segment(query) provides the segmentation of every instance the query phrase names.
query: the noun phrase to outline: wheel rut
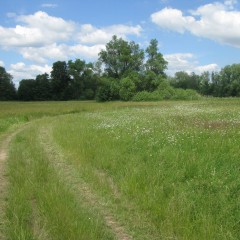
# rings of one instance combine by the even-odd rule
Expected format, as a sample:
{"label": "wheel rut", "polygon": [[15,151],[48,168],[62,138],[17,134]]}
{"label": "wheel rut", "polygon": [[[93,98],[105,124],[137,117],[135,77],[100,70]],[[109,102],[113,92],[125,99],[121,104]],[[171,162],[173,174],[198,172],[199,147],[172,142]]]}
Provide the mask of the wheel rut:
{"label": "wheel rut", "polygon": [[64,181],[64,183],[68,185],[71,190],[75,193],[77,198],[77,194],[84,196],[87,202],[87,205],[96,209],[104,219],[106,225],[111,229],[115,236],[119,240],[129,240],[134,239],[127,232],[123,225],[117,220],[115,215],[108,208],[106,202],[95,194],[91,188],[79,175],[76,169],[70,164],[65,161],[62,153],[61,155],[61,150],[57,148],[52,139],[52,134],[50,128],[41,128],[39,135],[39,142],[43,147],[52,164]]}

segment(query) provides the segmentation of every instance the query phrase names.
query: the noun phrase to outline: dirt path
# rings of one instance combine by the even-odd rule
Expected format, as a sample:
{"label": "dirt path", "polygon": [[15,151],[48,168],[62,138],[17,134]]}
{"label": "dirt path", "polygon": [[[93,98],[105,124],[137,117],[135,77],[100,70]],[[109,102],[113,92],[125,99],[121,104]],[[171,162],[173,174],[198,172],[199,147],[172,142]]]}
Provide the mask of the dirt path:
{"label": "dirt path", "polygon": [[3,139],[1,143],[0,144],[0,239],[3,240],[5,239],[3,231],[4,227],[4,216],[6,204],[5,198],[6,199],[7,180],[6,177],[6,161],[8,157],[8,147],[12,139],[21,131],[26,127],[26,123],[25,125],[21,127],[12,133],[9,134],[5,136],[3,136]]}
{"label": "dirt path", "polygon": [[116,237],[116,239],[123,240],[129,240],[133,239],[126,231],[122,224],[118,221],[114,215],[108,208],[105,202],[94,193],[91,188],[79,175],[75,168],[64,160],[64,156],[61,154],[61,150],[56,147],[52,139],[51,132],[51,128],[45,128],[41,130],[39,137],[39,142],[43,146],[53,165],[57,170],[60,176],[64,179],[64,183],[69,185],[70,189],[72,189],[77,196],[78,194],[82,196],[86,199],[88,205],[96,209],[100,214],[103,218],[106,224],[112,231]]}

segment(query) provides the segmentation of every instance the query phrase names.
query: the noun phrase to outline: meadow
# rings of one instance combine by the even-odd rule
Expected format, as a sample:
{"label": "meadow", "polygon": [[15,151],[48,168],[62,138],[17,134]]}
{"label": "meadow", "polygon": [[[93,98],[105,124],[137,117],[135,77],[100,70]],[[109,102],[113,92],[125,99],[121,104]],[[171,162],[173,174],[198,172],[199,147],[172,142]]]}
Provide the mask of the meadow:
{"label": "meadow", "polygon": [[194,101],[168,101],[137,103],[131,102],[112,102],[106,103],[84,102],[58,102],[0,103],[0,143],[4,143],[6,136],[20,130],[12,139],[8,149],[8,157],[4,164],[5,168],[4,179],[6,183],[5,198],[0,200],[0,207],[4,206],[3,212],[0,216],[0,228],[4,239],[64,239],[154,239],[229,239],[239,239],[240,233],[240,164],[239,160],[240,130],[240,99],[210,99]]}

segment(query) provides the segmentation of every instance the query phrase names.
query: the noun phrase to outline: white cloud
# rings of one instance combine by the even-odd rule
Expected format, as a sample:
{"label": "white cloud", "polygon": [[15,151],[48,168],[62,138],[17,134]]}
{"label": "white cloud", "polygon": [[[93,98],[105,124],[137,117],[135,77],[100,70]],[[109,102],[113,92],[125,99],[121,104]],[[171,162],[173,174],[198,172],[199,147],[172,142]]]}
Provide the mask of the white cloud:
{"label": "white cloud", "polygon": [[98,55],[99,52],[103,49],[105,49],[105,45],[103,44],[99,44],[91,46],[87,46],[79,44],[74,46],[69,47],[69,51],[71,54],[71,56],[79,56],[79,55],[84,58],[91,59],[97,59]]}
{"label": "white cloud", "polygon": [[56,8],[58,5],[57,4],[45,3],[41,5],[43,8]]}
{"label": "white cloud", "polygon": [[107,43],[111,39],[113,35],[117,35],[119,37],[126,38],[127,35],[134,35],[139,36],[142,30],[141,26],[140,25],[134,26],[120,25],[122,24],[116,25],[114,25],[103,28],[97,28],[93,26],[90,24],[84,24],[83,26],[82,24],[80,31],[78,35],[78,38],[81,43],[94,44],[103,44]]}
{"label": "white cloud", "polygon": [[111,39],[113,35],[126,39],[128,35],[132,35],[139,36],[142,30],[140,25],[133,26],[123,25],[113,25],[101,28],[97,28],[90,24],[79,25],[71,21],[67,21],[61,18],[53,17],[42,11],[39,11],[31,15],[24,15],[18,16],[12,13],[8,16],[14,17],[17,23],[16,27],[8,28],[0,27],[0,47],[6,50],[10,49],[14,49],[14,51],[18,51],[25,59],[30,60],[36,63],[46,63],[50,60],[66,60],[72,57],[77,58],[96,59],[100,50],[104,48],[106,43]]}
{"label": "white cloud", "polygon": [[35,79],[38,74],[50,73],[52,69],[51,67],[47,65],[48,64],[42,66],[38,65],[26,65],[25,63],[21,62],[18,63],[10,65],[10,70],[7,71],[10,73],[13,77],[14,75],[14,81],[18,86],[18,82],[23,79]]}
{"label": "white cloud", "polygon": [[46,13],[41,11],[39,11],[31,15],[26,15],[16,16],[11,13],[10,15],[14,17],[18,23],[15,27],[11,28],[5,28],[0,25],[0,46],[5,48],[16,47],[40,47],[53,44],[58,43],[68,42],[69,40],[78,41],[83,44],[104,44],[110,40],[113,35],[116,35],[120,37],[127,38],[127,35],[132,35],[139,36],[142,30],[141,25],[131,26],[119,24],[101,28],[97,28],[90,24],[86,24],[78,26],[77,24],[71,21],[67,21],[61,18],[50,16]]}
{"label": "white cloud", "polygon": [[5,28],[0,25],[0,46],[5,48],[12,47],[37,47],[53,43],[70,39],[75,31],[75,24],[70,21],[65,21],[64,19],[50,16],[46,12],[39,11],[32,15],[23,15],[16,17],[16,21],[21,24],[16,25],[16,27],[12,28]]}
{"label": "white cloud", "polygon": [[190,73],[195,72],[196,74],[200,74],[206,71],[212,72],[213,71],[217,71],[220,69],[218,65],[215,63],[213,63],[205,65],[199,65],[199,64],[196,57],[191,53],[178,53],[174,54],[164,55],[164,57],[168,62],[168,70],[166,71],[168,75],[173,76],[176,72],[180,71],[184,71],[190,74]]}
{"label": "white cloud", "polygon": [[214,64],[211,64],[200,66],[195,67],[195,71],[193,72],[197,73],[210,72],[216,72],[220,70],[220,68],[217,64],[213,63]]}
{"label": "white cloud", "polygon": [[151,16],[151,20],[156,24],[164,28],[165,28],[182,33],[185,31],[185,26],[191,24],[194,20],[194,18],[192,17],[184,17],[181,11],[176,9],[169,8],[165,8],[160,11],[152,14]]}
{"label": "white cloud", "polygon": [[184,16],[182,12],[178,9],[166,8],[152,14],[151,17],[152,22],[163,28],[178,32],[183,33],[187,31],[197,36],[206,38],[225,44],[240,48],[240,33],[239,29],[240,23],[240,11],[233,10],[236,1],[232,0],[229,0],[222,3],[217,2],[213,3],[204,5],[200,7],[194,11],[190,11],[190,16]]}
{"label": "white cloud", "polygon": [[60,60],[65,61],[70,59],[71,58],[81,58],[91,60],[96,60],[100,51],[100,50],[105,48],[105,45],[97,44],[99,45],[88,46],[80,44],[70,45],[62,44],[58,44],[54,43],[54,44],[38,48],[28,47],[30,48],[22,48],[20,51],[22,55],[24,58],[32,61],[38,63],[47,63],[50,59],[54,61]]}
{"label": "white cloud", "polygon": [[4,62],[0,60],[0,66],[4,67]]}

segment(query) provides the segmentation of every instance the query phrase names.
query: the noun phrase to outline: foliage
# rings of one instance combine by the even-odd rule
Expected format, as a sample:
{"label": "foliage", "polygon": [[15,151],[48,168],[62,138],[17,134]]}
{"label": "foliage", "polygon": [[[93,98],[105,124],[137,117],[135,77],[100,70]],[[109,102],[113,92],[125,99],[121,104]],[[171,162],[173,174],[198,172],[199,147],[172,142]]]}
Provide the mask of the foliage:
{"label": "foliage", "polygon": [[18,92],[18,99],[22,101],[30,101],[35,100],[36,92],[36,81],[33,79],[23,79],[25,80],[21,80],[19,85]]}
{"label": "foliage", "polygon": [[177,72],[173,78],[170,78],[170,83],[173,87],[187,89],[193,89],[204,95],[211,95],[215,97],[240,97],[240,64],[234,64],[230,65],[224,67],[220,72],[204,72],[200,75],[193,73],[189,75],[188,73],[184,72]]}
{"label": "foliage", "polygon": [[118,82],[116,82],[114,78],[110,78],[104,77],[106,78],[101,78],[100,84],[96,94],[96,100],[101,102],[103,101],[107,101],[118,100],[119,98],[119,90],[120,86]]}
{"label": "foliage", "polygon": [[122,79],[121,78],[120,84],[119,95],[121,100],[127,101],[131,100],[131,99],[135,93],[136,92],[136,88],[135,84],[131,78],[127,77]]}
{"label": "foliage", "polygon": [[112,40],[108,43],[106,45],[106,50],[102,50],[99,54],[99,61],[103,63],[105,66],[105,70],[108,76],[114,78],[119,79],[128,74],[128,72],[136,71],[140,70],[143,63],[144,56],[144,52],[139,47],[139,45],[133,42],[128,42],[120,38],[118,40],[117,36],[113,36]]}
{"label": "foliage", "polygon": [[146,51],[148,58],[145,65],[147,70],[150,71],[154,72],[157,75],[164,75],[164,72],[167,68],[167,61],[164,59],[162,54],[158,52],[158,42],[155,38],[150,41],[150,45],[147,47]]}
{"label": "foliage", "polygon": [[76,58],[75,62],[71,61],[68,62],[68,73],[71,80],[70,82],[70,86],[72,95],[72,99],[92,99],[95,97],[95,93],[97,89],[98,79],[97,75],[95,74],[94,73],[93,68],[94,68],[92,63],[86,63],[86,62]]}
{"label": "foliage", "polygon": [[213,95],[219,97],[225,97],[234,96],[232,97],[240,96],[240,64],[232,64],[234,65],[229,65],[223,68],[219,73],[215,73],[213,76],[212,83]]}
{"label": "foliage", "polygon": [[51,82],[53,98],[55,100],[66,100],[70,97],[67,90],[68,90],[70,79],[67,69],[67,65],[65,61],[59,61],[54,63],[53,64],[53,65],[51,73]]}
{"label": "foliage", "polygon": [[16,98],[16,90],[14,85],[12,81],[12,76],[8,73],[6,72],[5,68],[0,66],[0,100],[5,100],[3,101],[10,100],[15,100]]}
{"label": "foliage", "polygon": [[45,73],[46,74],[37,75],[35,85],[35,95],[34,100],[43,101],[50,100],[51,98],[51,85],[49,77],[49,75]]}
{"label": "foliage", "polygon": [[144,91],[136,93],[132,99],[134,101],[151,101],[170,100],[196,100],[200,99],[200,95],[194,90],[188,89],[187,90],[181,89],[176,89],[170,86],[168,82],[164,81],[159,85],[158,89],[152,92]]}
{"label": "foliage", "polygon": [[173,86],[177,88],[190,89],[198,90],[200,81],[200,77],[194,73],[188,74],[187,72],[181,71],[175,73],[175,77],[171,80],[172,87]]}

